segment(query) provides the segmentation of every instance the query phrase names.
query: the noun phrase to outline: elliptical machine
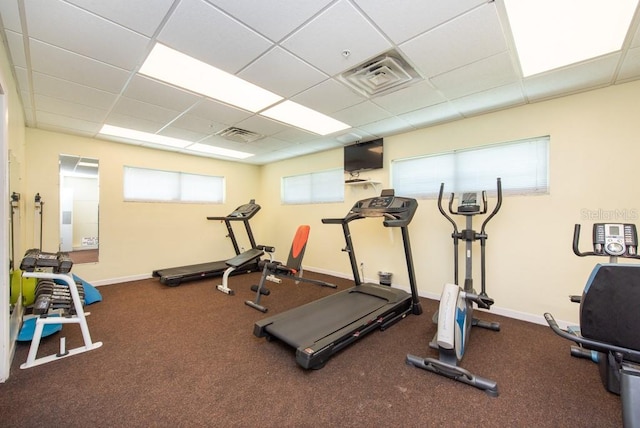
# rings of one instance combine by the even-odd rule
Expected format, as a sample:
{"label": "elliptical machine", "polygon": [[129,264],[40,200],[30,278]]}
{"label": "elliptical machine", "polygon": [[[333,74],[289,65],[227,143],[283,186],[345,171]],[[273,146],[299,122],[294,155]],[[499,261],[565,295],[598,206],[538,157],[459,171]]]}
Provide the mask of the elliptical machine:
{"label": "elliptical machine", "polygon": [[621,396],[623,423],[625,428],[640,427],[640,344],[640,336],[637,329],[640,324],[640,312],[638,308],[640,301],[640,264],[618,264],[618,257],[629,259],[639,259],[637,231],[634,224],[596,223],[593,226],[593,251],[582,252],[579,248],[580,224],[574,225],[573,251],[578,257],[593,256],[609,257],[609,264],[597,264],[590,275],[581,296],[569,296],[572,302],[580,303],[580,323],[579,332],[571,328],[563,331],[550,313],[545,313],[544,317],[551,328],[558,335],[575,343],[571,348],[571,356],[590,359],[598,364],[602,384],[610,392]]}
{"label": "elliptical machine", "polygon": [[[497,202],[493,210],[483,222],[479,233],[473,230],[473,216],[487,214],[488,207],[486,192],[481,191],[482,208],[479,204],[478,193],[463,193],[457,210],[452,209],[455,196],[452,192],[449,202],[449,213],[453,215],[463,215],[466,219],[465,230],[458,231],[457,223],[442,209],[442,202],[444,183],[440,186],[438,201],[439,212],[453,225],[454,255],[454,284],[445,284],[442,293],[438,312],[432,317],[438,326],[436,336],[429,346],[439,351],[439,358],[423,358],[408,354],[406,358],[406,363],[456,380],[483,390],[490,396],[498,396],[498,389],[495,381],[477,376],[458,365],[462,359],[472,326],[476,326],[496,331],[500,330],[500,323],[483,321],[473,317],[474,305],[488,310],[495,301],[486,294],[485,278],[485,247],[488,236],[485,231],[486,224],[498,213],[502,203],[501,179],[497,177]],[[481,291],[478,295],[473,287],[472,268],[472,249],[474,241],[481,241]],[[458,249],[460,240],[465,241],[465,271],[464,288],[458,285]]]}

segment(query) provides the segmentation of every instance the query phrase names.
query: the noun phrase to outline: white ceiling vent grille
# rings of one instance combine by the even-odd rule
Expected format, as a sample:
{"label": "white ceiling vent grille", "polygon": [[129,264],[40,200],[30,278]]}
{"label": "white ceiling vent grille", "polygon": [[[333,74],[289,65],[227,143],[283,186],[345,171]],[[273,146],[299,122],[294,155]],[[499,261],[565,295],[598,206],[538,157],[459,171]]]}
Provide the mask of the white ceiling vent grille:
{"label": "white ceiling vent grille", "polygon": [[216,133],[219,136],[231,141],[242,143],[250,143],[258,140],[264,138],[264,135],[263,135],[250,131],[235,127],[229,127]]}
{"label": "white ceiling vent grille", "polygon": [[340,77],[344,82],[364,95],[369,97],[373,97],[391,92],[416,82],[422,79],[419,75],[401,56],[397,51],[390,51],[353,69],[343,73]]}

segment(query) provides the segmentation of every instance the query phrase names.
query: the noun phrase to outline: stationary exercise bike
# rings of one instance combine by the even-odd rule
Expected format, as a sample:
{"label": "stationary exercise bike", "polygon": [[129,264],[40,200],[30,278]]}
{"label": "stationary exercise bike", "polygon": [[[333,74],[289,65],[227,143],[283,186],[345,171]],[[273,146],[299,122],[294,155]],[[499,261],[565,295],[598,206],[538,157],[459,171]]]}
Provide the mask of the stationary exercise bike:
{"label": "stationary exercise bike", "polygon": [[[486,224],[498,213],[502,203],[501,179],[497,178],[497,204],[483,222],[479,233],[473,230],[473,216],[487,214],[488,206],[486,192],[481,191],[482,208],[478,199],[478,193],[463,193],[457,210],[452,209],[455,196],[452,192],[449,202],[449,212],[453,215],[463,215],[466,219],[466,229],[459,231],[456,223],[450,215],[445,212],[442,206],[444,183],[441,184],[438,200],[438,207],[441,213],[453,226],[454,254],[454,284],[444,284],[438,311],[433,317],[438,326],[436,336],[429,346],[439,351],[439,358],[423,358],[409,354],[406,358],[407,364],[433,372],[470,385],[483,390],[493,397],[498,396],[497,382],[473,374],[458,365],[462,359],[472,326],[476,326],[496,331],[500,330],[500,323],[483,321],[473,317],[474,305],[488,310],[495,301],[486,294],[485,279],[485,245],[488,237],[485,231]],[[481,293],[477,294],[473,287],[472,268],[472,246],[475,241],[481,241]],[[465,241],[465,274],[464,287],[458,286],[458,247],[460,239]]]}
{"label": "stationary exercise bike", "polygon": [[579,332],[572,328],[563,331],[549,312],[544,314],[546,321],[555,333],[575,343],[571,348],[571,356],[590,359],[598,364],[602,383],[607,390],[621,396],[623,423],[625,428],[640,427],[640,335],[637,330],[640,325],[640,264],[618,264],[618,258],[639,259],[637,230],[634,224],[596,223],[593,227],[593,251],[583,253],[579,248],[580,224],[574,226],[573,251],[578,256],[601,256],[609,258],[609,263],[595,265],[580,296],[570,296],[571,301],[580,303],[580,321]]}

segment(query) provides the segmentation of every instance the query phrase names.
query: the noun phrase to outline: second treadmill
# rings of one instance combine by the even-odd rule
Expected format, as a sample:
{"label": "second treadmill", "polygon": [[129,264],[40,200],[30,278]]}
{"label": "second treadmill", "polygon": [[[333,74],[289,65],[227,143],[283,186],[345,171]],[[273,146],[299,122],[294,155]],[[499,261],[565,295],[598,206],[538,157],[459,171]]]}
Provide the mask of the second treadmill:
{"label": "second treadmill", "polygon": [[[305,369],[320,369],[332,355],[362,337],[367,333],[377,329],[383,330],[412,313],[418,315],[423,312],[418,296],[408,230],[408,225],[411,221],[418,205],[415,199],[395,196],[392,189],[382,190],[381,196],[358,201],[344,218],[322,219],[324,224],[341,224],[346,242],[346,251],[349,255],[355,286],[301,306],[256,322],[254,326],[254,335],[258,337],[276,338],[296,349],[296,362]],[[359,274],[349,226],[350,221],[362,219],[369,217],[383,217],[383,226],[388,227],[397,227],[401,230],[410,285],[411,293],[388,286],[371,283],[363,283]]]}
{"label": "second treadmill", "polygon": [[[152,277],[159,277],[162,284],[169,286],[177,286],[184,282],[203,279],[218,276],[222,276],[228,267],[225,260],[221,260],[190,265],[160,269],[152,271]],[[240,206],[227,216],[213,216],[207,217],[207,220],[218,220],[224,222],[228,233],[227,237],[230,238],[236,255],[242,254],[232,227],[232,222],[236,222],[240,221],[244,224],[249,241],[252,249],[256,249],[256,243],[250,226],[249,221],[261,208],[253,199],[246,204]],[[258,260],[254,258],[251,261],[235,270],[233,274],[246,273],[258,270]]]}

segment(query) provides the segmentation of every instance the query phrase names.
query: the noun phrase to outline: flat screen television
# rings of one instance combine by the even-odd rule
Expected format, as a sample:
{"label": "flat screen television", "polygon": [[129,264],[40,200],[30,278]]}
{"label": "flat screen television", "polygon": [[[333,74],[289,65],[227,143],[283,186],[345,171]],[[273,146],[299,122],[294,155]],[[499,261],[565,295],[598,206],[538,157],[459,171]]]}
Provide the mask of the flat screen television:
{"label": "flat screen television", "polygon": [[383,168],[383,139],[379,138],[374,140],[352,144],[344,147],[344,171],[350,173],[354,173],[365,170],[378,169]]}

